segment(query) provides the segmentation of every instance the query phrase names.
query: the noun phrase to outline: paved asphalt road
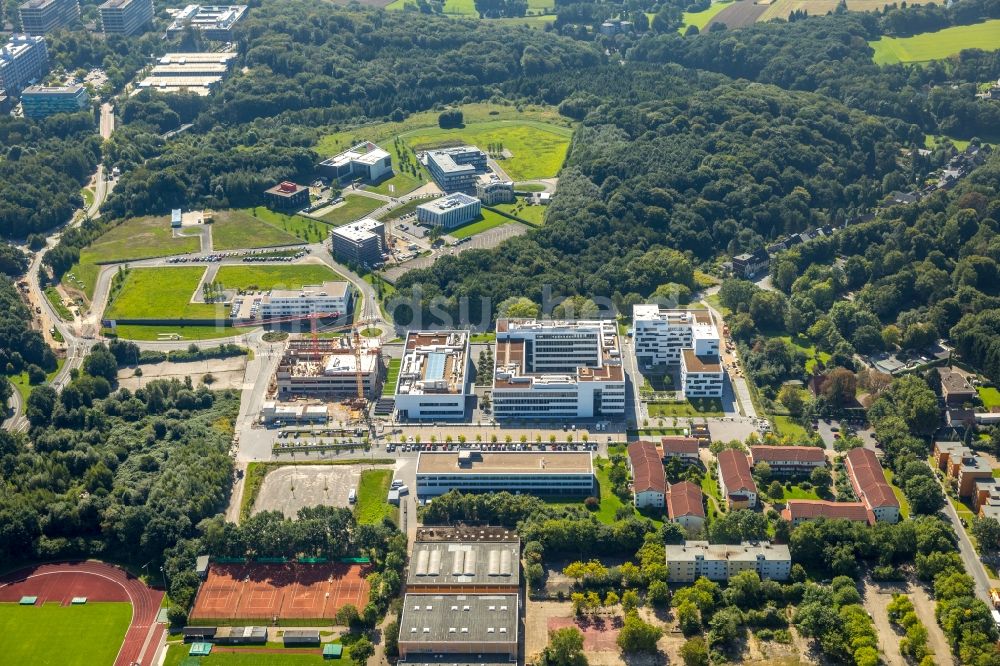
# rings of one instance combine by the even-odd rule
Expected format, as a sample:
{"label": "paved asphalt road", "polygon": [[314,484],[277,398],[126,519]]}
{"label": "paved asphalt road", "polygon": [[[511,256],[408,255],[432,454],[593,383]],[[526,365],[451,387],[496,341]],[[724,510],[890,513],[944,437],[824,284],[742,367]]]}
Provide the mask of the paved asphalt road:
{"label": "paved asphalt road", "polygon": [[[976,595],[990,606],[989,592],[990,586],[989,578],[976,552],[956,511],[951,502],[946,500],[944,512],[951,522],[959,540],[959,552],[961,556],[966,570],[974,579]],[[942,491],[946,490],[942,486]]]}

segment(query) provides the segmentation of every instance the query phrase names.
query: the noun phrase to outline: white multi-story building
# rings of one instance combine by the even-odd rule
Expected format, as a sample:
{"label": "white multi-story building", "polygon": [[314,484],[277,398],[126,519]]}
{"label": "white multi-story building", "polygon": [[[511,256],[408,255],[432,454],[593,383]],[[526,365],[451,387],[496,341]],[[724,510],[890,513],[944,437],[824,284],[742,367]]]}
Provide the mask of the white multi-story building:
{"label": "white multi-story building", "polygon": [[724,384],[724,372],[720,355],[720,335],[711,312],[707,310],[668,309],[653,304],[638,304],[633,307],[634,346],[637,361],[651,365],[676,365],[680,367],[681,387],[685,397],[722,397]]}
{"label": "white multi-story building", "polygon": [[547,321],[502,319],[497,322],[496,349],[492,397],[494,415],[500,419],[592,418],[606,416],[621,416],[625,409],[625,384],[619,339],[615,321]]}
{"label": "white multi-story building", "polygon": [[167,36],[174,36],[182,32],[189,27],[199,31],[206,39],[224,41],[233,41],[233,29],[246,13],[248,5],[216,6],[192,4],[174,12],[173,21],[167,28]]}
{"label": "white multi-story building", "polygon": [[318,165],[318,171],[332,181],[340,181],[351,178],[359,178],[368,182],[377,182],[392,174],[391,157],[389,153],[370,141],[363,141],[345,151],[325,160]]}
{"label": "white multi-story building", "polygon": [[400,419],[419,420],[460,420],[465,418],[467,401],[471,394],[468,387],[469,347],[469,337],[467,331],[410,331],[406,339],[395,391],[395,406]]}
{"label": "white multi-story building", "polygon": [[23,30],[27,35],[38,36],[47,34],[58,28],[66,27],[79,20],[80,14],[79,0],[28,0],[20,5],[19,12]]}
{"label": "white multi-story building", "polygon": [[48,56],[45,38],[38,36],[14,35],[0,50],[0,90],[5,90],[8,95],[17,95],[29,84],[40,79],[46,72],[48,68]]}
{"label": "white multi-story building", "polygon": [[154,17],[154,6],[152,0],[108,0],[99,6],[102,30],[106,34],[112,34],[131,35],[152,22]]}
{"label": "white multi-story building", "polygon": [[460,192],[456,192],[447,196],[419,205],[416,210],[418,222],[448,230],[452,229],[472,221],[479,217],[481,213],[481,202],[475,198]]}
{"label": "white multi-story building", "polygon": [[299,289],[282,290],[276,289],[266,292],[237,296],[232,302],[230,315],[233,320],[243,322],[291,317],[307,317],[311,315],[321,315],[327,317],[338,317],[350,313],[353,294],[352,287],[347,281],[331,281],[318,285],[306,285]]}
{"label": "white multi-story building", "polygon": [[693,582],[701,576],[715,581],[725,581],[742,571],[755,571],[763,579],[786,580],[790,576],[791,558],[788,546],[764,542],[744,542],[738,545],[710,544],[706,541],[687,541],[681,545],[669,545],[665,546],[668,572],[668,582]]}
{"label": "white multi-story building", "polygon": [[459,191],[469,193],[474,192],[477,176],[487,170],[487,155],[476,146],[463,146],[431,150],[424,154],[424,161],[434,179],[442,190],[449,193]]}
{"label": "white multi-story building", "polygon": [[496,173],[490,172],[478,176],[476,182],[476,197],[485,205],[491,206],[500,203],[510,203],[515,200],[514,189],[512,181],[501,179]]}

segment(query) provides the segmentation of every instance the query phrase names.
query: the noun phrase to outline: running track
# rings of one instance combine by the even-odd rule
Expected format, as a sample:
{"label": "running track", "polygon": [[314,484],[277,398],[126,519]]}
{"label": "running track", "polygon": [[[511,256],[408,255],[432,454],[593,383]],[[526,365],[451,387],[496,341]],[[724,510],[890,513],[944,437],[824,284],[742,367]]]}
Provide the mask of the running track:
{"label": "running track", "polygon": [[148,587],[139,580],[116,567],[93,561],[76,561],[57,564],[46,564],[19,570],[0,578],[0,602],[16,602],[23,596],[39,596],[39,603],[56,602],[68,605],[74,596],[85,596],[90,601],[130,602],[132,606],[132,619],[114,666],[130,666],[138,662],[142,666],[151,666],[163,629],[156,621],[164,593]]}

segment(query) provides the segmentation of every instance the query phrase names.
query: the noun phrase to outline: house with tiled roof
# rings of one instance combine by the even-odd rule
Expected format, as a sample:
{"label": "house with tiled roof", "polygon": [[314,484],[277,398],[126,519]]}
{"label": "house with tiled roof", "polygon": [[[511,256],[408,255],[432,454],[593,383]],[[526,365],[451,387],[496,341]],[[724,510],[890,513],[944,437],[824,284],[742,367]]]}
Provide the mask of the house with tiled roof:
{"label": "house with tiled roof", "polygon": [[675,436],[661,437],[661,447],[664,462],[672,458],[676,458],[688,463],[699,463],[699,439],[694,437]]}
{"label": "house with tiled roof", "polygon": [[631,442],[627,449],[633,481],[633,495],[635,506],[639,508],[663,508],[665,504],[665,499],[667,487],[664,469],[660,455],[653,443],[648,441]]}
{"label": "house with tiled roof", "polygon": [[756,506],[758,491],[752,475],[749,460],[746,454],[740,450],[732,449],[727,449],[718,453],[718,477],[720,489],[722,496],[730,508],[752,508]]}
{"label": "house with tiled roof", "polygon": [[826,455],[824,449],[818,447],[804,446],[761,446],[750,446],[751,465],[755,465],[761,462],[767,463],[773,474],[781,476],[802,475],[808,475],[814,468],[827,466]]}
{"label": "house with tiled roof", "polygon": [[834,502],[823,500],[788,500],[784,509],[781,513],[782,518],[790,523],[794,527],[804,522],[824,518],[828,520],[841,519],[872,524],[876,521],[874,513],[862,502]]}
{"label": "house with tiled roof", "polygon": [[886,480],[883,470],[873,450],[860,447],[848,452],[845,457],[845,467],[853,489],[859,499],[874,515],[876,520],[893,523],[899,520],[899,503],[890,485]]}
{"label": "house with tiled roof", "polygon": [[703,500],[703,494],[700,487],[689,481],[684,481],[669,485],[667,497],[668,516],[670,521],[680,524],[689,534],[698,532],[705,526],[705,512]]}

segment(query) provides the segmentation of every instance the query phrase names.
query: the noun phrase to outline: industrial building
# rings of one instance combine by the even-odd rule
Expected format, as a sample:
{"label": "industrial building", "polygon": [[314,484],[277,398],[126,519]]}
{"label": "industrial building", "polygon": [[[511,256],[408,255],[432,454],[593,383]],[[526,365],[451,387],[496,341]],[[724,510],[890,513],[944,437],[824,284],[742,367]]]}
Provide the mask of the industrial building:
{"label": "industrial building", "polygon": [[874,515],[876,520],[892,523],[898,522],[900,512],[899,503],[885,477],[884,472],[874,451],[861,447],[848,451],[844,461],[846,470],[853,489],[856,495]]}
{"label": "industrial building", "polygon": [[637,508],[663,508],[666,502],[667,484],[661,456],[652,442],[646,441],[637,441],[629,444],[627,448],[630,470],[633,481],[633,502]]}
{"label": "industrial building", "polygon": [[438,227],[445,230],[450,230],[477,219],[481,214],[481,202],[477,199],[461,192],[458,192],[439,198],[417,206],[416,210],[418,223]]}
{"label": "industrial building", "polygon": [[418,654],[498,654],[516,660],[518,652],[519,598],[517,594],[463,595],[431,595],[406,593],[400,623],[398,646],[400,658],[407,659]]}
{"label": "industrial building", "polygon": [[235,52],[207,52],[205,53],[170,53],[160,58],[148,76],[139,82],[135,92],[148,88],[152,88],[164,93],[191,92],[205,97],[215,90],[231,67],[237,55]]}
{"label": "industrial building", "polygon": [[306,206],[310,203],[309,188],[290,181],[282,181],[282,182],[264,191],[266,205],[273,210],[295,210]]}
{"label": "industrial building", "polygon": [[591,452],[561,451],[461,451],[421,452],[418,457],[416,479],[418,497],[441,495],[453,489],[465,492],[494,492],[505,491],[538,495],[587,496],[593,494],[594,472]]}
{"label": "industrial building", "polygon": [[485,205],[490,206],[502,203],[512,203],[515,199],[513,183],[512,181],[501,179],[496,173],[491,172],[478,175],[475,185],[476,197]]}
{"label": "industrial building", "polygon": [[370,141],[364,141],[341,153],[325,160],[317,165],[317,169],[320,174],[333,182],[337,182],[350,179],[359,179],[373,184],[392,175],[391,157],[389,153]]}
{"label": "industrial building", "polygon": [[330,281],[317,285],[306,285],[299,289],[274,289],[268,292],[259,292],[241,295],[234,298],[231,305],[230,316],[236,323],[246,323],[277,318],[307,317],[313,315],[321,315],[327,318],[334,318],[350,313],[353,296],[353,287],[347,281]]}
{"label": "industrial building", "polygon": [[154,10],[153,0],[108,0],[99,6],[102,30],[105,34],[132,35],[153,22]]}
{"label": "industrial building", "polygon": [[711,311],[664,308],[655,304],[638,304],[633,307],[634,342],[636,358],[640,364],[680,366],[681,389],[686,398],[709,397],[722,397],[724,385],[724,371],[719,354],[721,339]]}
{"label": "industrial building", "polygon": [[442,190],[447,193],[462,192],[469,194],[475,192],[477,179],[479,175],[487,172],[487,155],[475,146],[465,146],[446,148],[427,151],[424,155],[424,160],[432,176]]}
{"label": "industrial building", "polygon": [[[285,400],[295,397],[337,397],[357,395],[358,357],[349,336],[334,339],[312,339],[290,340],[276,370],[277,397]],[[379,343],[377,339],[363,338],[360,356],[360,374],[364,395],[375,396],[383,369]]]}
{"label": "industrial building", "polygon": [[548,321],[501,319],[497,321],[494,375],[492,387],[493,410],[496,418],[501,420],[567,418],[574,419],[622,416],[625,410],[625,383],[619,339],[615,321]]}
{"label": "industrial building", "polygon": [[486,593],[517,594],[520,583],[520,541],[516,534],[505,529],[487,526],[466,528],[428,527],[419,528],[412,550],[406,583],[407,592],[457,594],[463,593],[482,594]]}
{"label": "industrial building", "polygon": [[206,39],[222,41],[234,41],[233,28],[243,17],[248,10],[248,5],[220,6],[204,6],[191,4],[173,13],[173,21],[167,28],[167,37],[173,37],[190,27],[201,32]]}
{"label": "industrial building", "polygon": [[394,396],[399,419],[420,420],[460,420],[465,418],[467,401],[471,394],[468,387],[469,375],[469,336],[467,331],[411,331],[407,335]]}
{"label": "industrial building", "polygon": [[791,556],[787,545],[772,544],[766,541],[758,542],[744,542],[738,545],[710,544],[706,541],[686,541],[683,545],[665,545],[668,574],[668,582],[675,583],[693,582],[701,576],[714,581],[726,581],[738,573],[745,571],[755,571],[763,579],[786,580],[791,574]]}
{"label": "industrial building", "polygon": [[751,467],[763,461],[769,466],[772,474],[779,476],[809,475],[814,468],[827,466],[825,450],[819,447],[801,446],[750,446]]}
{"label": "industrial building", "polygon": [[23,116],[34,119],[41,119],[57,113],[73,113],[89,109],[90,101],[86,88],[82,85],[64,86],[44,86],[34,85],[24,89],[21,97]]}
{"label": "industrial building", "polygon": [[375,266],[384,262],[384,256],[389,252],[384,224],[371,218],[365,218],[359,221],[333,228],[330,233],[331,247],[331,252],[336,259],[347,264],[357,266]]}
{"label": "industrial building", "polygon": [[28,0],[20,5],[19,12],[23,32],[31,36],[40,36],[45,35],[59,28],[67,27],[80,19],[80,6],[78,0]]}
{"label": "industrial building", "polygon": [[751,508],[756,507],[758,491],[752,475],[749,461],[747,455],[740,450],[732,449],[725,449],[718,454],[718,479],[722,496],[726,499],[728,505],[730,509]]}
{"label": "industrial building", "polygon": [[0,50],[0,90],[4,90],[7,95],[18,96],[24,88],[42,78],[48,70],[48,54],[45,39],[39,36],[13,35],[6,44]]}

